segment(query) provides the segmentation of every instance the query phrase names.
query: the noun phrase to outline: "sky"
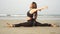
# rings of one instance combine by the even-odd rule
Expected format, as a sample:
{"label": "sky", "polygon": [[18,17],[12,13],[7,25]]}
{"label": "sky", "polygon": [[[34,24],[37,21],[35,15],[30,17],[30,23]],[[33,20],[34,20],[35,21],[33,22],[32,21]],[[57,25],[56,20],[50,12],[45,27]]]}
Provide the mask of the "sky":
{"label": "sky", "polygon": [[38,14],[45,15],[60,15],[60,0],[0,0],[0,14],[25,14],[26,16],[26,14],[29,9],[29,7],[32,2],[36,2],[38,7],[39,8],[43,6],[48,6],[48,9],[42,10],[40,13],[38,10]]}

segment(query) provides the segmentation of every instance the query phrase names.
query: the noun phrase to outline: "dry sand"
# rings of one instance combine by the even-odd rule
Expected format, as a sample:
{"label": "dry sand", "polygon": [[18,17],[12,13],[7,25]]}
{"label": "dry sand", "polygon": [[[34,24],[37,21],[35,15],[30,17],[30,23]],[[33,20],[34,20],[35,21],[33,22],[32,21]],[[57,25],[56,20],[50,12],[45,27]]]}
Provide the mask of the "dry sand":
{"label": "dry sand", "polygon": [[[60,27],[17,27],[11,28],[5,26],[7,26],[6,23],[10,23],[13,24],[25,22],[27,20],[0,20],[0,34],[60,34]],[[57,25],[60,21],[60,20],[36,20],[42,23],[55,23],[56,24],[57,22]]]}

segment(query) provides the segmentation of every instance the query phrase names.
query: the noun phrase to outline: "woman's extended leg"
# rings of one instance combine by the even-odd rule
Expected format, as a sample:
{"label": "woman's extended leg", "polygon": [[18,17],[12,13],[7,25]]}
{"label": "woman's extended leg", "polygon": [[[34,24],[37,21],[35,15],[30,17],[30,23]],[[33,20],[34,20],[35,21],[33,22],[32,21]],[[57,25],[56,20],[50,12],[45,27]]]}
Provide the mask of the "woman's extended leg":
{"label": "woman's extended leg", "polygon": [[53,27],[57,27],[57,25],[55,24],[50,24],[46,23],[42,24],[36,21],[36,26],[44,26]]}
{"label": "woman's extended leg", "polygon": [[25,23],[14,24],[14,27],[18,27],[22,26],[27,27],[31,27],[32,25],[32,23],[24,22]]}
{"label": "woman's extended leg", "polygon": [[8,26],[11,27],[18,27],[22,26],[27,27],[32,27],[33,26],[33,22],[31,21],[29,21],[27,22],[15,24],[11,24],[7,23]]}

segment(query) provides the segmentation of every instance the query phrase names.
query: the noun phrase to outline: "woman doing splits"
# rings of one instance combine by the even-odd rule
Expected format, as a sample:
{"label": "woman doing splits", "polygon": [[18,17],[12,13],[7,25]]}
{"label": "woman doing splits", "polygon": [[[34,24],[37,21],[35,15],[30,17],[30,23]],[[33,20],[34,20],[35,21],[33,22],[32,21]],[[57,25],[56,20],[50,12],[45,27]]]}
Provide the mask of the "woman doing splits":
{"label": "woman doing splits", "polygon": [[30,9],[27,13],[27,22],[15,24],[11,24],[7,23],[9,27],[18,27],[22,26],[26,27],[39,26],[50,26],[48,27],[52,26],[56,26],[57,25],[45,23],[43,24],[36,21],[37,17],[37,12],[45,9],[49,7],[45,6],[41,8],[37,8],[37,4],[34,2],[32,2],[30,6]]}

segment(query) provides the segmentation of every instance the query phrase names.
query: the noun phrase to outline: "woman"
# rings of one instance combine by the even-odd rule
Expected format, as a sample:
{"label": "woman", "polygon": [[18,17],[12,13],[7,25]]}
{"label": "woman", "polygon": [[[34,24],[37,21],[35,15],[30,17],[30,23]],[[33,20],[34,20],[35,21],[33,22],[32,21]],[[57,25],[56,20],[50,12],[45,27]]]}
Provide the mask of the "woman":
{"label": "woman", "polygon": [[42,24],[36,21],[37,17],[37,11],[40,11],[49,7],[45,6],[41,8],[38,8],[37,10],[37,4],[34,2],[32,2],[31,6],[30,4],[30,9],[27,13],[27,22],[16,24],[11,24],[7,23],[9,27],[18,27],[22,26],[26,27],[39,26],[56,26],[53,24],[46,24],[48,23]]}

